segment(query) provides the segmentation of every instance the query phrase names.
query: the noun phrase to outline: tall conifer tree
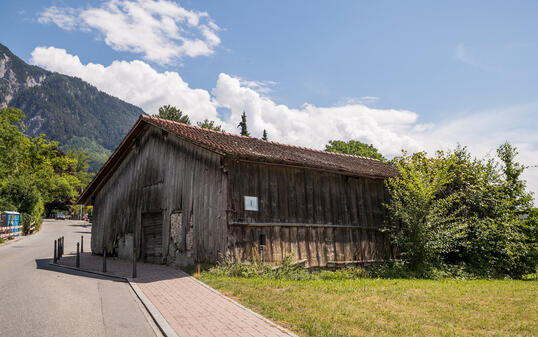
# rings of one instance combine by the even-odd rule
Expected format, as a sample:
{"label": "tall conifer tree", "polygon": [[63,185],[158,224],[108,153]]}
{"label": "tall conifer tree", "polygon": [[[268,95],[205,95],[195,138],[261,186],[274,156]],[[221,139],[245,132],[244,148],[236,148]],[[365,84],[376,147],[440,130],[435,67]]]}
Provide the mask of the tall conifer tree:
{"label": "tall conifer tree", "polygon": [[250,137],[250,133],[248,132],[247,125],[246,114],[244,110],[243,113],[241,117],[241,121],[238,125],[241,129],[241,135]]}

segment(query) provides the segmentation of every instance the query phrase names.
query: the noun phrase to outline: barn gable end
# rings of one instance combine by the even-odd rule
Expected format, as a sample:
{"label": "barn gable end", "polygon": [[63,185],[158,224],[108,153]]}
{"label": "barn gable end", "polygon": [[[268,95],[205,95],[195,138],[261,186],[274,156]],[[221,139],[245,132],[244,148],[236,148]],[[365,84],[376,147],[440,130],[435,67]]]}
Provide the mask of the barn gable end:
{"label": "barn gable end", "polygon": [[[221,156],[172,136],[153,126],[149,126],[139,134],[137,140],[121,163],[99,190],[94,194],[94,220],[92,228],[92,252],[101,254],[105,244],[108,254],[121,254],[125,250],[127,256],[132,256],[132,242],[124,242],[135,239],[139,259],[151,262],[183,264],[196,261],[216,260],[220,252],[224,252],[226,245],[226,178],[221,169]],[[145,257],[145,236],[151,235],[151,229],[147,229],[143,220],[158,221],[159,215],[161,225],[160,242],[161,256],[161,260]]]}

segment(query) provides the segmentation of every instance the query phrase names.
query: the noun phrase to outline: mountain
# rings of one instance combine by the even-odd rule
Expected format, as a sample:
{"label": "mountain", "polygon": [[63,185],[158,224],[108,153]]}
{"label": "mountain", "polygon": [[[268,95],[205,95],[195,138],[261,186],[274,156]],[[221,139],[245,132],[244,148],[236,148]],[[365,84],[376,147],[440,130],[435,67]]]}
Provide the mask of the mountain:
{"label": "mountain", "polygon": [[145,114],[143,110],[133,105],[100,91],[96,88],[78,78],[51,72],[35,66],[28,65],[14,54],[5,46],[0,43],[0,107],[10,106],[21,109],[26,115],[25,122],[26,127],[25,134],[33,137],[44,133],[48,138],[60,142],[60,147],[64,150],[84,150],[90,157],[90,170],[95,171],[101,166],[141,114]]}

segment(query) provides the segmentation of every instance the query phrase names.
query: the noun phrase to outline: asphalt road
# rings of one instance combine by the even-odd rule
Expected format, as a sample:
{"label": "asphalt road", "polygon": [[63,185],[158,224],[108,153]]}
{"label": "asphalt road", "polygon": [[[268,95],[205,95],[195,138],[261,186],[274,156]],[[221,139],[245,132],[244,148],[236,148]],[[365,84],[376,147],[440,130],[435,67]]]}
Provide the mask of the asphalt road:
{"label": "asphalt road", "polygon": [[69,271],[49,265],[53,252],[53,241],[62,234],[65,238],[65,251],[76,251],[76,240],[84,236],[85,251],[89,249],[91,228],[86,223],[79,221],[59,221],[46,221],[39,232],[15,242],[0,246],[0,336],[82,336],[86,337],[97,336],[154,336],[158,333],[153,322],[147,314],[127,283],[90,274]]}

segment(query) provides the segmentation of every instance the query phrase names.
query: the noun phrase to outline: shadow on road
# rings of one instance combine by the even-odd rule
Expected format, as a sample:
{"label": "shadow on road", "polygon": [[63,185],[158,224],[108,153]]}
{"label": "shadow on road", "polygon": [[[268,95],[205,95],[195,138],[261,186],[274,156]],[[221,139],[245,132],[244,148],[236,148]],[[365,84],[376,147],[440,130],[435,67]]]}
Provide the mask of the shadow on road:
{"label": "shadow on road", "polygon": [[91,227],[91,224],[89,223],[83,223],[85,222],[78,224],[70,224],[66,226],[75,227],[81,227],[86,228]]}
{"label": "shadow on road", "polygon": [[126,282],[126,281],[112,276],[110,277],[102,275],[94,274],[89,272],[79,271],[71,269],[50,265],[53,259],[35,259],[37,269],[38,269],[61,273],[64,274],[91,278],[105,280],[109,280],[117,282]]}
{"label": "shadow on road", "polygon": [[[190,276],[179,269],[168,266],[138,262],[137,265],[137,276],[134,280],[138,283],[149,283],[163,280],[180,278]],[[128,278],[132,277],[132,273],[133,269],[131,261],[124,260],[117,257],[107,257],[107,270],[106,274],[112,277],[117,277]],[[80,253],[80,268],[86,271],[102,273],[103,269],[103,259],[102,255],[93,255],[88,252]],[[36,260],[37,268],[68,273],[75,275],[100,278],[98,276],[87,272],[66,269],[49,265],[52,259],[44,259],[42,260]],[[72,268],[76,266],[76,254],[65,254],[57,263]]]}

